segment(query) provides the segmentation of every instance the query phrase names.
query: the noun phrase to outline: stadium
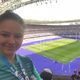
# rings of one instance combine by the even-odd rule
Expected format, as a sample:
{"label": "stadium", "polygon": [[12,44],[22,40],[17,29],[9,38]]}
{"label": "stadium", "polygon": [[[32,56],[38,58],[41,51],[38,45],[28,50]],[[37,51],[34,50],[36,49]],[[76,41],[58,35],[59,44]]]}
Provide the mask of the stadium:
{"label": "stadium", "polygon": [[[61,11],[59,11],[58,10],[56,11],[56,10],[53,10],[53,13],[52,14],[50,14],[47,11],[49,11],[49,10],[44,11],[44,9],[46,9],[49,8],[50,9],[52,7],[53,4],[54,6],[57,10],[58,8],[60,9],[59,7],[61,7],[59,5],[62,5],[62,8],[64,5],[62,5],[65,1],[62,0],[4,0],[0,2],[2,4],[0,5],[0,13],[2,14],[6,10],[10,9],[12,10],[18,14],[22,17],[24,18],[25,24],[27,26],[25,27],[24,41],[23,41],[22,47],[17,52],[19,55],[24,55],[24,56],[27,56],[31,58],[36,68],[40,74],[44,68],[50,68],[53,72],[55,80],[69,80],[70,76],[72,75],[74,70],[80,70],[80,16],[77,14],[78,16],[76,16],[74,15],[73,13],[75,12],[75,15],[76,13],[79,13],[79,10],[76,10],[76,12],[74,10],[72,10],[72,13],[70,13],[68,10],[65,9],[61,9]],[[40,6],[41,6],[41,9],[43,9],[43,11],[41,11],[39,10],[41,12],[36,12],[36,10],[40,9]],[[31,7],[28,6],[32,6],[32,7],[34,6],[37,7],[37,9],[34,8],[32,8],[32,10],[27,9],[29,8],[31,9]],[[64,13],[63,14],[61,12],[62,10],[66,10],[67,11],[67,14],[65,14],[66,12],[64,11]],[[80,3],[79,1],[78,2],[75,0],[73,1],[75,4]],[[66,4],[68,4],[69,3],[69,0],[66,1]],[[70,11],[74,5],[74,4],[72,4],[71,8],[70,8]],[[67,14],[69,14],[70,16],[68,17]],[[76,8],[78,8],[79,6],[76,5],[77,7]],[[69,9],[70,6],[67,6],[68,8]],[[58,12],[58,15],[55,13]],[[42,13],[42,14],[39,15],[39,13]],[[36,17],[35,16],[33,16],[35,13]],[[45,14],[44,16],[41,15]],[[43,9],[43,7],[46,7]],[[59,15],[59,12],[60,12],[60,15]],[[57,17],[54,16],[57,15]],[[60,16],[63,15],[63,17]],[[51,16],[51,17],[48,17],[48,16]],[[76,1],[77,3],[75,3]],[[69,5],[71,5],[70,3]],[[46,12],[46,14],[44,12]],[[29,16],[29,14],[31,15]],[[26,15],[26,17],[24,15]]]}

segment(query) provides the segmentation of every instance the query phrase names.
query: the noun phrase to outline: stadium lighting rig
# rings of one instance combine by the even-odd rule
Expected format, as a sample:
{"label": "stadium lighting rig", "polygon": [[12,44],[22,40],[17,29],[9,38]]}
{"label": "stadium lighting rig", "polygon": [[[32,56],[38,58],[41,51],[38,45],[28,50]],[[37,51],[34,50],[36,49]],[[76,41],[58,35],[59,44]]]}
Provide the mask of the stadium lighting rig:
{"label": "stadium lighting rig", "polygon": [[52,4],[53,2],[57,3],[59,1],[57,0],[36,0],[36,4],[38,5],[39,4],[43,5],[44,4]]}
{"label": "stadium lighting rig", "polygon": [[45,2],[45,4],[52,3],[54,1],[55,1],[57,4],[58,0],[30,0],[31,1],[27,0],[31,3],[36,3],[41,2],[42,5],[42,2]]}

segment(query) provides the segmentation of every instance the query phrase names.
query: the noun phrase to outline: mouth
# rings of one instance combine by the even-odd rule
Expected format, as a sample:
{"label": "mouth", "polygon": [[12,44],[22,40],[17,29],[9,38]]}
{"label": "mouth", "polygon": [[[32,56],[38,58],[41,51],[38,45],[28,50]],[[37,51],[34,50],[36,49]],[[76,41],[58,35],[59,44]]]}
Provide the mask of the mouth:
{"label": "mouth", "polygon": [[12,47],[13,48],[9,47],[4,47],[7,49],[5,50],[12,51],[16,50],[16,49]]}
{"label": "mouth", "polygon": [[17,44],[12,45],[10,44],[3,44],[1,45],[4,50],[11,51],[16,51],[19,47],[19,45]]}
{"label": "mouth", "polygon": [[4,46],[4,48],[8,50],[13,50],[11,51],[16,50],[16,46]]}

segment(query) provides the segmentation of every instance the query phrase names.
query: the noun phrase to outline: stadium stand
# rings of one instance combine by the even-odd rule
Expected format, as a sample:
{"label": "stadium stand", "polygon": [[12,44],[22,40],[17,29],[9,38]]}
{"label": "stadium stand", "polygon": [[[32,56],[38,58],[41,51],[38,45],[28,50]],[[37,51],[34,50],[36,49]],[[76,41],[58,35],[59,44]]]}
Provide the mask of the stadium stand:
{"label": "stadium stand", "polygon": [[[30,25],[30,24],[25,27],[28,29],[25,29],[25,34],[24,39],[27,40],[25,39],[30,40],[28,39],[36,40],[33,38],[46,38],[44,37],[48,38],[56,36],[59,36],[65,38],[74,38],[79,39],[80,37],[80,25]],[[28,4],[30,4],[37,1],[38,0],[28,0],[30,1],[23,0],[25,1],[17,0],[7,0],[5,3],[5,0],[1,1],[3,2],[0,2],[0,14],[2,14],[5,10],[9,9],[13,10]],[[61,76],[55,75],[53,76],[53,80],[71,80],[71,76],[63,76],[65,75]]]}
{"label": "stadium stand", "polygon": [[80,38],[80,25],[27,25],[27,29],[25,29],[25,31],[26,33],[24,34],[33,34],[30,36],[34,37],[35,35],[35,37],[46,36],[56,36],[54,35],[60,36],[66,38],[77,38],[75,39]]}
{"label": "stadium stand", "polygon": [[60,37],[64,38],[75,39],[77,40],[80,39],[80,25],[28,25],[26,24],[25,34],[23,43],[28,42],[30,42],[34,40],[35,41],[47,39],[56,38],[62,38]]}

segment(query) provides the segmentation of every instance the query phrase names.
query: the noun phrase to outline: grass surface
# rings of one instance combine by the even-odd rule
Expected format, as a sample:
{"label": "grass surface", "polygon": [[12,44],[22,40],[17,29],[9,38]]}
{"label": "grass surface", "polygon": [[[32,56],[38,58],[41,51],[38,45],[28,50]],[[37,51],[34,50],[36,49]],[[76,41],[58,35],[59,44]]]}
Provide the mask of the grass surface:
{"label": "grass surface", "polygon": [[72,39],[61,39],[52,41],[49,42],[45,42],[33,45],[23,47],[25,48],[36,53],[44,56],[51,59],[58,60],[56,61],[61,62],[65,64],[69,63],[71,61],[76,58],[80,56],[80,42],[78,39],[77,41]]}

